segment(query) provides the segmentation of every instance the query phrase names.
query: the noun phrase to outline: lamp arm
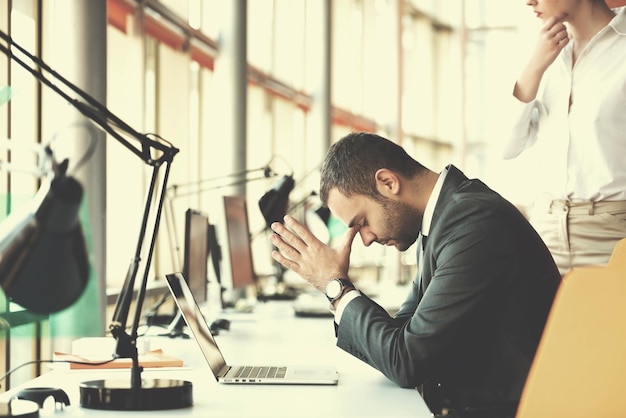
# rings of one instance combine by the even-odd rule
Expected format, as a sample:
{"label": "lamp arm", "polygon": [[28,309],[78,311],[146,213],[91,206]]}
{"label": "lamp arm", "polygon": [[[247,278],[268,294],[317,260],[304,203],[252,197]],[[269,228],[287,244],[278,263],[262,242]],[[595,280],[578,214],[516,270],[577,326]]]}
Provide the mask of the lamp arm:
{"label": "lamp arm", "polygon": [[[150,185],[145,204],[140,231],[135,253],[130,263],[122,290],[118,296],[110,328],[113,335],[118,334],[120,330],[125,331],[130,308],[133,298],[134,283],[141,260],[142,247],[145,242],[146,233],[154,194],[155,194],[158,175],[158,170],[155,168],[152,173]],[[156,237],[162,211],[164,198],[164,190],[163,185],[166,184],[171,164],[166,164],[166,169],[162,183],[161,188],[155,221],[154,229],[151,233],[151,239],[142,284],[139,289],[138,300],[136,311],[140,313],[142,308],[140,305],[144,300],[149,270],[154,247],[156,242]],[[135,322],[132,327],[135,331],[138,326],[138,318],[135,318]]]}
{"label": "lamp arm", "polygon": [[[133,294],[136,278],[141,261],[142,246],[146,241],[146,234],[151,210],[153,206],[151,203],[157,187],[159,167],[154,167],[152,174],[148,195],[146,199],[140,232],[135,254],[130,263],[122,290],[118,296],[112,321],[109,327],[110,332],[117,341],[115,355],[119,358],[128,358],[132,359],[131,376],[131,387],[141,388],[141,373],[143,369],[139,366],[136,341],[138,337],[137,332],[145,298],[150,266],[154,252],[166,191],[166,186],[169,175],[171,164],[166,162],[163,178],[161,183],[153,228],[151,232],[150,242],[141,283],[138,290],[137,298],[133,299]],[[130,333],[126,333],[126,323],[133,300],[136,301],[135,311]]]}
{"label": "lamp arm", "polygon": [[[113,319],[109,328],[118,343],[116,350],[116,357],[131,358],[133,363],[131,379],[131,386],[137,388],[141,386],[141,382],[136,343],[138,327],[149,274],[149,268],[153,254],[172,160],[179,150],[170,143],[157,136],[157,140],[153,139],[147,134],[140,133],[112,113],[102,104],[53,70],[39,58],[33,55],[15,42],[4,32],[0,31],[0,38],[6,42],[8,46],[0,44],[1,51],[33,75],[33,77],[63,98],[91,121],[108,133],[141,159],[145,163],[153,168],[152,176],[146,200],[136,251],[130,263],[123,287],[116,303]],[[136,311],[130,334],[126,333],[126,325],[133,296],[136,278],[141,262],[142,249],[146,239],[146,234],[158,178],[159,169],[164,163],[166,168],[160,188],[160,194],[156,208],[156,213],[141,285],[136,300]],[[46,77],[43,70],[67,88],[77,94],[83,101],[71,97]],[[38,70],[32,68],[12,52],[11,46],[18,50],[37,66]],[[137,141],[139,145],[130,142],[123,134],[130,136]],[[154,151],[161,152],[159,156],[153,156]]]}
{"label": "lamp arm", "polygon": [[[168,191],[172,192],[168,198],[172,200],[176,198],[203,193],[237,185],[246,184],[250,182],[276,176],[277,174],[272,171],[267,167],[258,168],[237,174],[240,175],[245,175],[249,173],[257,172],[262,170],[266,173],[262,176],[247,178],[247,177],[224,184],[214,185],[207,185],[203,186],[203,184],[221,179],[220,177],[215,178],[213,179],[201,180],[195,183],[176,184],[169,186]],[[181,192],[179,192],[180,187],[188,189]],[[229,175],[221,178],[233,177],[235,175]],[[189,189],[195,185],[196,189]]]}
{"label": "lamp arm", "polygon": [[[171,161],[178,150],[169,143],[161,138],[154,140],[147,134],[140,133],[110,111],[103,105],[91,96],[55,71],[39,58],[33,55],[14,41],[11,37],[0,30],[0,38],[8,44],[8,47],[0,43],[0,50],[6,55],[26,70],[35,78],[63,98],[86,117],[112,136],[123,145],[149,165],[159,165],[165,161]],[[84,102],[70,96],[45,76],[43,70],[64,86],[80,96]],[[39,71],[31,67],[23,60],[14,54],[10,47],[15,48],[39,68]],[[139,146],[131,142],[118,131],[125,133],[138,141]],[[161,155],[155,158],[152,154],[153,150],[161,151]]]}

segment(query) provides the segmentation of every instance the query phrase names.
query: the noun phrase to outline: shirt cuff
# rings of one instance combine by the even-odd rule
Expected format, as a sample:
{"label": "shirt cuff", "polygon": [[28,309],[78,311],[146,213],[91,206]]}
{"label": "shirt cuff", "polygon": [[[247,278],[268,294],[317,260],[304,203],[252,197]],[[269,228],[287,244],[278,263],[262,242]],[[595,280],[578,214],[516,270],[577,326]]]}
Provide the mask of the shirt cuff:
{"label": "shirt cuff", "polygon": [[[348,303],[354,299],[361,296],[361,293],[356,289],[349,291],[343,295],[337,304],[337,308],[334,312],[335,321],[337,325],[339,325],[343,312]],[[332,303],[331,306],[332,308]]]}
{"label": "shirt cuff", "polygon": [[504,131],[507,133],[501,147],[501,151],[502,157],[506,160],[515,158],[536,141],[536,121],[533,120],[539,116],[535,116],[535,112],[544,112],[542,103],[536,99],[529,102],[525,103],[513,98],[511,103],[504,114],[509,115],[504,119]]}

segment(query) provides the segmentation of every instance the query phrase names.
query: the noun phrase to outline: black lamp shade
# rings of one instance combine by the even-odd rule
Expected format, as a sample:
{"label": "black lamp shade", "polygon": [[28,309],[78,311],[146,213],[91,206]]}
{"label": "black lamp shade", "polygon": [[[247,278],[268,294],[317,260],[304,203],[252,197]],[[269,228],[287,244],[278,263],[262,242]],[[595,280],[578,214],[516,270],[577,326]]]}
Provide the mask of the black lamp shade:
{"label": "black lamp shade", "polygon": [[289,203],[289,195],[295,186],[295,182],[292,176],[283,176],[277,182],[274,187],[263,195],[259,201],[259,207],[266,222],[267,227],[269,228],[273,222],[282,222],[287,212]]}
{"label": "black lamp shade", "polygon": [[44,182],[33,202],[32,207],[25,211],[11,213],[1,224],[0,239],[0,284],[5,292],[14,302],[35,313],[48,314],[60,311],[72,305],[82,294],[86,286],[89,275],[89,264],[85,241],[78,215],[83,192],[80,184],[72,178],[59,175],[50,182]]}

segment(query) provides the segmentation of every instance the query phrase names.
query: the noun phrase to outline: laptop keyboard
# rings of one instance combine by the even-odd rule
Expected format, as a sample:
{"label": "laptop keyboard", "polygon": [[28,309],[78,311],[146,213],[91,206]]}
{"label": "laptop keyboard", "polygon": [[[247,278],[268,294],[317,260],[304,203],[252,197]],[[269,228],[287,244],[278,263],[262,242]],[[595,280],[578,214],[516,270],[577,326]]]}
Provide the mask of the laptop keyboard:
{"label": "laptop keyboard", "polygon": [[286,367],[256,367],[244,366],[236,369],[234,376],[234,378],[250,379],[269,378],[284,378],[286,373]]}

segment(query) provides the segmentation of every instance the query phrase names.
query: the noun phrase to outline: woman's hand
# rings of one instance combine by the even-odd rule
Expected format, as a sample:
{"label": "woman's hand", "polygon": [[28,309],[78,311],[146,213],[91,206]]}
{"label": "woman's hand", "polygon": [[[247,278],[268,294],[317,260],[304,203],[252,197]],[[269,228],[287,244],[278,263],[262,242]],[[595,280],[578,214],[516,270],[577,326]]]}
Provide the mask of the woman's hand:
{"label": "woman's hand", "polygon": [[566,26],[563,22],[564,16],[553,16],[546,20],[540,31],[536,47],[529,64],[543,73],[554,61],[561,51],[569,41],[569,37]]}
{"label": "woman's hand", "polygon": [[544,73],[548,67],[552,64],[561,51],[569,41],[569,36],[566,27],[563,22],[564,16],[553,16],[546,20],[540,31],[539,37],[534,51],[529,61],[522,72],[515,85],[513,95],[522,102],[527,103],[535,99],[537,94],[540,83]]}

